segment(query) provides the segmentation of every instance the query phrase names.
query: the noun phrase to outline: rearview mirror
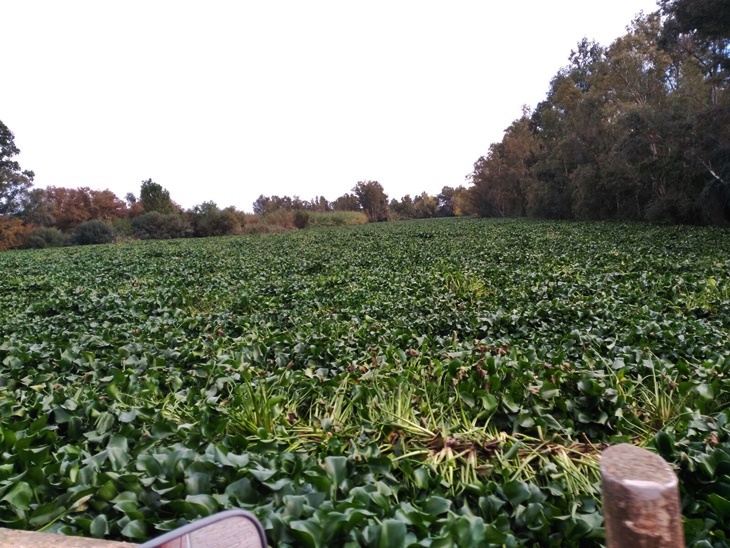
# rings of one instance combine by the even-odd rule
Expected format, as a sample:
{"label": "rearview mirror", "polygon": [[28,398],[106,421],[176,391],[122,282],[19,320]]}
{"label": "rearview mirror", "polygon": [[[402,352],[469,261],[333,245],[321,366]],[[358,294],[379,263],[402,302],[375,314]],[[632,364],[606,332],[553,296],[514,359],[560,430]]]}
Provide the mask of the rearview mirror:
{"label": "rearview mirror", "polygon": [[141,545],[140,548],[266,548],[267,544],[263,528],[255,516],[249,512],[242,510],[228,510],[196,521],[164,534]]}

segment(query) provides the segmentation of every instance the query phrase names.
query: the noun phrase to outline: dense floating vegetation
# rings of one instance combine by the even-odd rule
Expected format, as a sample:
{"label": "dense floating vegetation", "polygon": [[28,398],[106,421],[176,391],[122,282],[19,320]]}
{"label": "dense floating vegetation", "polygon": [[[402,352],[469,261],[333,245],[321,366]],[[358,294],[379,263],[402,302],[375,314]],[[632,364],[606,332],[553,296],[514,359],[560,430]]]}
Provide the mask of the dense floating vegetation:
{"label": "dense floating vegetation", "polygon": [[0,526],[139,541],[228,507],[246,507],[260,516],[272,545],[555,545],[600,543],[603,536],[597,456],[605,445],[625,441],[650,447],[674,465],[680,477],[688,541],[725,546],[730,512],[730,464],[727,373],[730,365],[730,238],[724,229],[640,225],[447,219],[303,231],[285,234],[9,252],[0,256]]}

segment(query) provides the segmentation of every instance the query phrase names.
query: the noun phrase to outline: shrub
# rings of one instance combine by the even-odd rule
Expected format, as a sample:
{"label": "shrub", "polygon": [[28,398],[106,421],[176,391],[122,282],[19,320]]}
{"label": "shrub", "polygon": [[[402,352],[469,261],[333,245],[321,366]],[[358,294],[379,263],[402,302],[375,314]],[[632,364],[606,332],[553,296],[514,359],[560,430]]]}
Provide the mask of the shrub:
{"label": "shrub", "polygon": [[135,233],[131,218],[120,218],[113,221],[112,226],[115,238],[120,239],[125,239],[134,237]]}
{"label": "shrub", "polygon": [[179,214],[163,214],[156,211],[152,211],[134,219],[132,223],[135,235],[141,239],[165,239],[182,238],[186,236],[191,232],[190,226]]}
{"label": "shrub", "polygon": [[309,214],[305,211],[301,210],[297,210],[294,216],[293,222],[295,227],[299,229],[303,229],[308,227],[310,223]]}
{"label": "shrub", "polygon": [[295,229],[294,225],[293,212],[281,209],[263,215],[262,220],[263,223],[269,226],[268,232],[279,232],[291,230]]}
{"label": "shrub", "polygon": [[69,244],[69,237],[55,227],[39,227],[30,231],[27,237],[25,247],[30,248],[62,247]]}
{"label": "shrub", "polygon": [[675,194],[656,198],[648,204],[645,212],[646,220],[656,223],[683,224],[698,224],[702,218],[702,214],[695,201],[681,194]]}
{"label": "shrub", "polygon": [[79,224],[75,229],[72,236],[72,242],[77,245],[86,245],[112,243],[114,237],[112,229],[106,222],[98,220],[92,220]]}
{"label": "shrub", "polygon": [[706,185],[699,197],[699,203],[706,223],[722,226],[730,226],[730,186],[714,179]]}
{"label": "shrub", "polygon": [[367,223],[367,216],[364,212],[356,211],[333,211],[331,212],[309,212],[310,225],[314,227],[357,225]]}
{"label": "shrub", "polygon": [[213,202],[208,202],[196,207],[193,211],[187,213],[187,217],[194,228],[194,235],[197,237],[209,237],[241,234],[242,230],[242,226],[245,222],[245,218],[233,208],[227,208],[221,211]]}

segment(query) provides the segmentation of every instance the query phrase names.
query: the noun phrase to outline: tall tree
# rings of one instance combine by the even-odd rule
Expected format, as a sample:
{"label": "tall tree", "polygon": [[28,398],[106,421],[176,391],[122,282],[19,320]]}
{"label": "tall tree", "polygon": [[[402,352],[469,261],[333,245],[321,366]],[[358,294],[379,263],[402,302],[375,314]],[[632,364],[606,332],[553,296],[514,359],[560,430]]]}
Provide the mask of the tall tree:
{"label": "tall tree", "polygon": [[444,217],[456,216],[459,209],[459,195],[465,191],[463,186],[454,187],[444,186],[441,191],[437,196],[438,204],[438,215]]}
{"label": "tall tree", "polygon": [[21,212],[34,178],[34,172],[26,170],[21,170],[19,163],[12,159],[21,152],[15,144],[14,135],[4,123],[0,120],[0,215],[16,215]]}
{"label": "tall tree", "polygon": [[357,198],[359,206],[366,214],[370,222],[386,221],[388,217],[388,198],[381,184],[376,181],[359,181],[352,190]]}
{"label": "tall tree", "polygon": [[160,185],[154,182],[150,178],[142,182],[140,190],[140,200],[146,213],[154,211],[164,214],[177,213],[178,209],[170,197],[169,192]]}
{"label": "tall tree", "polygon": [[678,47],[699,60],[712,83],[713,105],[718,103],[718,90],[725,86],[730,78],[730,0],[660,0],[662,11],[666,18],[663,31],[663,44],[671,48]]}
{"label": "tall tree", "polygon": [[[706,221],[721,224],[730,224],[730,12],[730,0],[659,0],[665,19],[661,43],[683,66],[692,65],[691,60],[698,66],[710,91],[710,105],[688,118],[684,131],[693,137],[688,144],[686,155],[693,167],[699,168],[706,181],[698,199]],[[695,106],[703,103],[701,93],[695,100]]]}
{"label": "tall tree", "polygon": [[414,206],[414,202],[409,193],[405,195],[402,197],[400,201],[396,199],[392,199],[389,205],[389,209],[395,216],[395,218],[399,220],[412,219],[416,217],[416,212]]}
{"label": "tall tree", "polygon": [[413,204],[415,212],[417,218],[430,218],[436,216],[438,209],[438,201],[436,197],[430,195],[424,191],[414,199]]}
{"label": "tall tree", "polygon": [[517,120],[506,130],[502,141],[491,146],[487,155],[476,162],[471,177],[474,187],[470,190],[471,202],[480,216],[521,216],[527,214],[539,215],[541,211],[539,205],[543,199],[540,190],[546,186],[536,185],[534,176],[531,170],[540,149],[539,142],[532,129],[528,110],[524,111],[523,117]]}
{"label": "tall tree", "polygon": [[334,211],[360,211],[360,205],[358,201],[358,197],[354,194],[347,193],[337,198],[333,203],[332,207]]}

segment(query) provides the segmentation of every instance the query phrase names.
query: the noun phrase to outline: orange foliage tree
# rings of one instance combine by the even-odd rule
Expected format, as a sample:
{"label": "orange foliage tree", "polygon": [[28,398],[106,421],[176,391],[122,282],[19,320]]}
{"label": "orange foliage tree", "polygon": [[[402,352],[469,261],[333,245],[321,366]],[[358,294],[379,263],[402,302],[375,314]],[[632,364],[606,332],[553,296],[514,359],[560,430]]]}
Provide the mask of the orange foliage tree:
{"label": "orange foliage tree", "polygon": [[24,246],[26,238],[32,227],[26,224],[20,218],[5,216],[0,216],[0,251],[4,251],[10,249],[17,249]]}
{"label": "orange foliage tree", "polygon": [[108,222],[127,216],[127,207],[124,201],[120,200],[111,190],[96,191],[86,187],[75,189],[60,187],[50,187],[45,190],[45,199],[49,204],[56,227],[65,231],[71,230],[83,222],[96,219]]}

